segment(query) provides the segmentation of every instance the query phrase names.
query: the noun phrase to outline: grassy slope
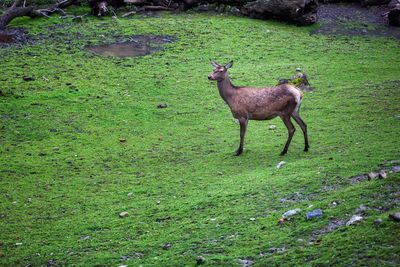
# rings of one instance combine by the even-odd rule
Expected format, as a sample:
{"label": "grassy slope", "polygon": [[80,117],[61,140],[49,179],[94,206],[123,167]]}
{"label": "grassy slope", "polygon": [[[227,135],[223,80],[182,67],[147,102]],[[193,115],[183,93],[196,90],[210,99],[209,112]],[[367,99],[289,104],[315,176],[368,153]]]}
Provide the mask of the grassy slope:
{"label": "grassy slope", "polygon": [[[14,26],[26,24],[31,33],[45,35],[37,45],[0,49],[1,67],[0,88],[6,96],[0,98],[0,176],[0,213],[7,215],[0,220],[0,266],[46,265],[51,259],[61,266],[116,266],[126,264],[130,266],[172,266],[195,265],[197,255],[205,256],[207,265],[236,265],[239,259],[252,259],[258,266],[396,265],[400,264],[399,225],[386,219],[389,213],[399,209],[399,174],[389,174],[389,178],[350,185],[347,177],[379,169],[386,160],[399,160],[400,122],[394,118],[399,114],[400,41],[383,38],[364,38],[309,36],[310,29],[237,17],[203,14],[164,15],[160,17],[111,20],[88,18],[81,24],[68,23],[63,27],[47,27],[64,22],[56,18],[15,21]],[[309,124],[311,150],[304,154],[302,134],[299,128],[286,157],[279,156],[287,135],[282,121],[250,122],[244,153],[240,158],[232,156],[238,144],[238,125],[233,122],[229,110],[220,98],[215,85],[205,80],[211,69],[209,58],[223,62],[232,59],[236,62],[230,73],[237,85],[261,85],[276,84],[277,78],[290,77],[296,67],[302,67],[316,88],[315,93],[307,93],[302,108],[303,119]],[[135,34],[163,34],[176,36],[179,40],[168,45],[166,50],[145,57],[120,59],[95,56],[81,50],[87,42],[100,43]],[[363,223],[353,227],[344,227],[320,237],[319,245],[309,244],[313,232],[327,225],[332,218],[349,219],[361,203],[371,208]],[[283,226],[276,225],[282,213],[292,208],[302,208],[302,213]],[[325,216],[319,220],[305,221],[305,211],[322,207]],[[287,249],[282,253],[267,253],[271,247]],[[31,82],[22,81],[24,74],[38,78]],[[384,223],[376,228],[372,222],[383,217]],[[156,109],[158,103],[168,103],[168,109]],[[281,202],[291,196],[298,196],[295,202]],[[277,124],[277,131],[266,130],[269,124]],[[281,170],[274,167],[282,160],[287,162]],[[118,213],[128,211],[129,217],[120,219]],[[166,250],[161,247],[170,242],[173,248]],[[340,202],[337,207],[329,206],[332,201]],[[335,187],[330,191],[323,191],[324,186]],[[388,209],[382,212],[375,210],[381,206]],[[119,138],[127,138],[121,145]]]}

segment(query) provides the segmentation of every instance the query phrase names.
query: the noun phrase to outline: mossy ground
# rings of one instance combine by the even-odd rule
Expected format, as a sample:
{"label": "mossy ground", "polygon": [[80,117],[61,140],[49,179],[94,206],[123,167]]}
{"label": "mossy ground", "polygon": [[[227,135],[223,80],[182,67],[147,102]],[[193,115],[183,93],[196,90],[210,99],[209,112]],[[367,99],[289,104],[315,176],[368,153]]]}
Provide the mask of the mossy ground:
{"label": "mossy ground", "polygon": [[[338,37],[308,34],[317,26],[301,28],[289,25],[218,14],[162,14],[155,17],[138,16],[124,19],[86,17],[81,24],[54,18],[16,20],[11,26],[25,26],[37,41],[36,45],[14,46],[0,49],[1,66],[0,85],[0,139],[1,145],[0,178],[0,266],[39,266],[55,264],[62,266],[194,266],[197,256],[203,256],[207,266],[236,266],[241,259],[253,260],[255,266],[394,266],[400,265],[399,224],[388,219],[388,214],[399,210],[400,175],[391,172],[386,180],[372,180],[350,185],[348,177],[394,165],[387,161],[399,159],[400,104],[400,41],[387,38],[361,37]],[[215,84],[206,79],[211,70],[210,58],[222,62],[234,60],[231,76],[236,85],[275,85],[279,78],[291,77],[297,66],[306,72],[315,91],[306,94],[302,107],[302,116],[308,125],[311,148],[308,153],[303,152],[303,139],[299,126],[287,156],[278,156],[287,138],[286,129],[280,119],[264,122],[250,122],[243,155],[235,158],[234,152],[238,145],[239,126],[233,121],[229,109],[219,97]],[[103,43],[123,39],[136,34],[174,35],[176,41],[167,45],[166,49],[144,57],[128,58],[101,57],[82,50],[87,43]],[[348,220],[361,203],[369,207],[368,213],[359,225],[339,228],[314,239],[313,233],[327,225],[333,218]],[[283,212],[299,207],[303,211],[282,226],[277,223]],[[321,219],[306,221],[305,212],[319,207],[325,212]],[[275,167],[282,159],[287,163],[280,170]],[[35,81],[23,81],[23,76],[35,76]],[[373,225],[376,218],[384,219],[380,226]],[[70,12],[85,13],[86,9],[71,9]],[[117,216],[126,210],[130,216],[123,218]],[[276,130],[267,130],[269,124],[278,125]],[[159,103],[167,103],[167,108],[157,109]],[[168,249],[162,249],[167,242],[173,245]]]}

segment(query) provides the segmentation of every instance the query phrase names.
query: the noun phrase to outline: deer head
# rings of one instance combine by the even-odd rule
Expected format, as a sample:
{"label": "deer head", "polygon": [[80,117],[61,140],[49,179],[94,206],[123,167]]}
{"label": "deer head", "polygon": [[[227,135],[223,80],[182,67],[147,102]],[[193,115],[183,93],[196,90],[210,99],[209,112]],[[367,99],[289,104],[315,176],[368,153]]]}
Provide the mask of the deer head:
{"label": "deer head", "polygon": [[214,69],[212,73],[208,75],[208,79],[210,80],[214,80],[221,81],[228,77],[227,70],[232,67],[233,63],[233,61],[228,62],[228,63],[223,66],[214,61],[211,61],[211,65],[215,68]]}

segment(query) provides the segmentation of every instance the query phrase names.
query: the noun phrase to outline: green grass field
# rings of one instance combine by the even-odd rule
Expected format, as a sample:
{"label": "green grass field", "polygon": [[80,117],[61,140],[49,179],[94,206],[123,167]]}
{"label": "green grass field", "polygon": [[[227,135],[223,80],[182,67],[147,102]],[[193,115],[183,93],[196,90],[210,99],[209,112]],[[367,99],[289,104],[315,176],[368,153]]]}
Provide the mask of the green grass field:
{"label": "green grass field", "polygon": [[[298,27],[281,23],[208,13],[163,14],[153,17],[136,16],[124,19],[86,17],[82,23],[52,18],[14,20],[11,26],[24,26],[37,44],[0,48],[0,144],[0,266],[195,266],[198,255],[204,257],[204,266],[244,266],[243,260],[253,261],[253,266],[400,266],[400,224],[389,219],[387,215],[400,210],[400,174],[388,173],[388,179],[350,183],[350,177],[400,165],[400,40],[380,37],[338,37],[309,34],[318,26]],[[234,84],[256,86],[275,85],[278,79],[292,76],[296,67],[302,67],[316,91],[305,93],[301,114],[308,126],[311,149],[308,153],[303,152],[303,138],[299,126],[286,157],[279,156],[287,137],[287,130],[279,119],[261,122],[250,121],[242,157],[233,156],[239,141],[239,128],[217,91],[216,84],[206,79],[211,70],[210,59],[223,63],[233,59],[234,65],[230,71]],[[125,39],[138,34],[172,35],[176,40],[166,45],[165,49],[144,57],[122,58],[97,56],[82,49],[87,43],[98,44]],[[327,233],[317,234],[334,220],[348,221],[362,203],[368,207],[362,223],[340,227]],[[284,212],[298,207],[302,211],[281,225],[277,223]],[[305,220],[306,212],[321,208],[324,214],[321,219]],[[280,170],[275,167],[282,160],[287,163]],[[24,76],[35,77],[35,81],[23,81]],[[167,103],[167,108],[157,109],[159,103]],[[267,130],[270,124],[277,125],[277,130]],[[120,218],[120,212],[129,212],[128,217]],[[384,220],[379,226],[373,222],[378,218]],[[83,9],[71,9],[70,12],[87,12]]]}

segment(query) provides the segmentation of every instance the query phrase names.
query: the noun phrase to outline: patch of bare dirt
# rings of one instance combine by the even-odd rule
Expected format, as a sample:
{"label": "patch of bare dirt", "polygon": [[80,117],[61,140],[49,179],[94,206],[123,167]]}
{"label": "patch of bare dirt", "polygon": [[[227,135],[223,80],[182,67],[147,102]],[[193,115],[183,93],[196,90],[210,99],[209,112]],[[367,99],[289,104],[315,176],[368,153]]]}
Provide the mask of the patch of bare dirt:
{"label": "patch of bare dirt", "polygon": [[338,35],[351,36],[377,36],[392,37],[400,40],[400,27],[389,26],[387,18],[382,15],[391,9],[386,5],[364,7],[356,3],[333,3],[331,4],[321,4],[318,11],[319,22],[321,26],[320,28],[312,32],[312,34]]}
{"label": "patch of bare dirt", "polygon": [[22,28],[8,28],[0,31],[0,48],[2,47],[6,47],[15,44],[20,44],[33,43],[33,40],[32,40],[27,36],[26,31]]}

